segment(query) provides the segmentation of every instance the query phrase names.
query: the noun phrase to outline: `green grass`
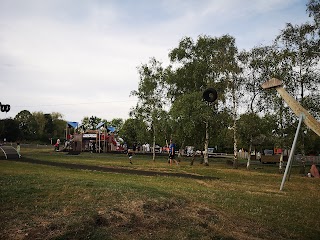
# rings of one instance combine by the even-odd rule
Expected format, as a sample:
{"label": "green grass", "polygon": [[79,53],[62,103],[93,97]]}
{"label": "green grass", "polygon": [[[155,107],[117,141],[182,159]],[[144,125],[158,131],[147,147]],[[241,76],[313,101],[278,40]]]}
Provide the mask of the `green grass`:
{"label": "green grass", "polygon": [[247,172],[244,167],[233,169],[222,160],[210,159],[208,167],[199,164],[199,160],[194,163],[191,167],[187,158],[178,166],[168,166],[166,157],[157,157],[155,162],[148,156],[134,156],[132,166],[125,155],[80,153],[77,157],[55,152],[50,149],[22,149],[22,156],[41,160],[84,164],[100,166],[109,166],[159,171],[192,173],[218,177],[218,180],[198,180],[186,178],[130,175],[84,170],[78,170],[12,161],[0,161],[0,239],[320,239],[320,200],[319,196],[320,179],[308,178],[300,176],[297,169],[293,169],[290,180],[285,184],[284,191],[279,191],[282,176],[274,165],[260,166]]}

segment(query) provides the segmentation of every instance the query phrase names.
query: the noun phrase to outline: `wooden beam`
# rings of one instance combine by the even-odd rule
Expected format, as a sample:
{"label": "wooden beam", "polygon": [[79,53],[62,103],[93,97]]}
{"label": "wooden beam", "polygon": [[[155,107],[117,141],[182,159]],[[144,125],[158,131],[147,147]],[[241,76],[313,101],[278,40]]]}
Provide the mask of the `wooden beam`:
{"label": "wooden beam", "polygon": [[304,119],[304,123],[313,131],[319,136],[320,136],[320,122],[319,122],[304,108],[282,87],[282,82],[279,80],[274,78],[264,83],[262,86],[265,89],[272,88],[276,88],[277,91],[285,101],[295,114],[296,114],[299,118],[302,112],[305,116]]}

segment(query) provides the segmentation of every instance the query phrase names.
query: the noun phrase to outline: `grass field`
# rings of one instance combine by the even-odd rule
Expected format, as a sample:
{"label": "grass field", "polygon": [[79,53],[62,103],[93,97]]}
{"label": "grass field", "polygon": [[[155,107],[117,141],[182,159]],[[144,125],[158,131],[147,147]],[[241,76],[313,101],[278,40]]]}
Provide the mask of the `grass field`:
{"label": "grass field", "polygon": [[114,173],[75,169],[22,162],[0,160],[0,223],[0,239],[320,239],[320,179],[303,177],[298,174],[299,169],[293,168],[290,180],[285,183],[284,191],[279,191],[282,175],[278,173],[277,167],[272,165],[256,165],[249,171],[242,167],[234,169],[220,159],[209,159],[209,166],[203,166],[197,160],[192,167],[189,159],[182,159],[180,166],[168,166],[166,157],[157,157],[155,162],[148,156],[135,155],[131,165],[126,155],[116,154],[97,154],[83,153],[74,156],[59,152],[54,152],[50,149],[21,148],[23,157],[48,161],[108,167],[127,168],[139,170],[149,170],[161,172],[175,172],[195,174],[219,178],[215,180],[199,180],[191,178]]}

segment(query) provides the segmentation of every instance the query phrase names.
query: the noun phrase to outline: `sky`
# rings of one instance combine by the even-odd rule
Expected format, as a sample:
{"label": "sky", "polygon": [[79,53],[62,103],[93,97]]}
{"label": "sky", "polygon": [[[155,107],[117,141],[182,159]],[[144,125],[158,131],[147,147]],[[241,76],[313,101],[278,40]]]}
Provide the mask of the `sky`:
{"label": "sky", "polygon": [[251,49],[256,46],[268,46],[284,28],[286,23],[301,24],[311,20],[306,11],[307,0],[156,0],[0,0],[0,103],[12,106],[9,112],[0,112],[0,119],[13,117],[22,110],[47,113],[60,112],[66,121],[80,121],[85,117],[95,116],[110,121],[114,118],[128,119],[131,108],[137,104],[137,98],[129,95],[131,91],[137,90],[140,79],[137,68],[154,57],[166,67],[169,63],[168,53],[177,46],[183,37],[191,37],[195,42],[200,35],[216,37],[228,34],[234,37],[239,51]]}

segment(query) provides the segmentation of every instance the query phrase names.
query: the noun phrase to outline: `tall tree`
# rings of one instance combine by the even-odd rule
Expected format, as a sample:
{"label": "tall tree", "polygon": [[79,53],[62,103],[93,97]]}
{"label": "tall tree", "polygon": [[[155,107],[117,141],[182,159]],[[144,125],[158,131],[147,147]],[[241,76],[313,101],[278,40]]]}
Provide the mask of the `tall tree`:
{"label": "tall tree", "polygon": [[1,142],[5,140],[3,139],[6,139],[6,141],[11,142],[18,141],[20,136],[19,124],[16,120],[9,118],[7,119],[1,119],[0,122],[0,140]]}
{"label": "tall tree", "polygon": [[278,45],[281,49],[283,54],[282,57],[289,67],[285,70],[290,71],[288,75],[288,79],[284,79],[286,82],[286,89],[295,95],[299,95],[300,102],[303,106],[305,96],[311,94],[317,93],[320,89],[319,82],[319,76],[315,71],[320,59],[320,54],[317,52],[319,48],[319,37],[315,32],[316,28],[308,23],[300,25],[294,25],[288,23],[286,27],[276,39]]}
{"label": "tall tree", "polygon": [[257,139],[261,140],[261,132],[260,128],[262,124],[260,118],[257,114],[253,113],[248,113],[246,114],[242,114],[239,120],[239,129],[238,133],[243,144],[247,146],[248,152],[247,169],[249,170],[250,169],[251,161],[251,153],[254,145],[258,142]]}
{"label": "tall tree", "polygon": [[37,128],[37,124],[33,115],[27,110],[22,110],[16,115],[14,119],[18,122],[21,135],[21,138],[27,140],[33,140],[36,138]]}
{"label": "tall tree", "polygon": [[[309,0],[308,4],[307,5],[307,12],[309,12],[309,16],[314,18],[314,21],[315,25],[318,29],[319,30],[320,22],[320,1],[318,0]],[[320,33],[318,30],[318,34],[320,34]]]}
{"label": "tall tree", "polygon": [[[208,119],[212,119],[213,111],[210,116],[210,108],[201,100],[202,92],[195,92],[189,94],[183,95],[177,98],[173,104],[170,110],[170,115],[172,118],[172,124],[171,122],[173,137],[175,142],[179,142],[182,149],[186,146],[195,146],[199,149],[203,149],[204,135],[205,131],[204,130],[205,123]],[[207,112],[207,118],[203,115]]]}
{"label": "tall tree", "polygon": [[81,122],[81,127],[84,131],[89,130],[95,130],[97,125],[102,121],[102,119],[96,116],[91,116],[90,118],[88,117],[84,117]]}
{"label": "tall tree", "polygon": [[67,122],[63,119],[63,115],[61,113],[57,112],[53,112],[51,113],[52,119],[53,129],[53,136],[59,138],[64,138],[65,136],[65,131]]}
{"label": "tall tree", "polygon": [[131,147],[136,143],[146,143],[150,141],[150,135],[148,131],[147,130],[147,125],[143,121],[136,118],[128,118],[124,123],[122,127],[119,132],[119,136],[121,136],[126,144],[130,147]]}
{"label": "tall tree", "polygon": [[191,38],[187,37],[181,40],[178,47],[173,49],[169,54],[170,60],[174,67],[170,67],[170,72],[166,81],[168,85],[168,96],[171,100],[173,105],[181,98],[186,98],[187,95],[203,91],[209,87],[212,87],[217,90],[219,96],[218,101],[211,108],[214,112],[210,116],[204,112],[197,112],[201,115],[203,113],[201,122],[205,130],[204,145],[205,152],[204,157],[205,164],[208,165],[209,129],[215,127],[211,124],[213,115],[218,113],[219,107],[219,101],[224,103],[225,97],[225,92],[227,88],[227,84],[230,80],[232,75],[235,71],[236,67],[236,63],[235,58],[237,51],[234,38],[228,35],[225,35],[219,38],[214,38],[207,36],[200,36],[195,43]]}
{"label": "tall tree", "polygon": [[[287,139],[291,139],[292,134],[294,134],[290,127],[294,122],[293,119],[294,115],[289,111],[288,106],[285,105],[283,99],[274,91],[270,90],[266,91],[261,88],[261,84],[273,77],[275,77],[283,80],[285,85],[288,86],[292,85],[291,81],[291,63],[286,58],[287,52],[280,49],[278,45],[275,44],[271,46],[256,47],[248,52],[244,52],[239,55],[239,59],[241,60],[242,67],[244,68],[243,75],[245,82],[243,86],[246,93],[244,100],[246,103],[246,114],[253,114],[259,113],[266,114],[275,114],[276,118],[274,118],[275,123],[277,126],[274,130],[277,135],[277,139],[280,139],[274,144],[278,147],[283,148],[287,145]],[[247,167],[250,168],[250,155],[248,155]],[[255,139],[251,139],[251,142]]]}
{"label": "tall tree", "polygon": [[156,137],[157,133],[161,130],[159,126],[161,125],[162,118],[165,104],[165,94],[163,86],[163,80],[165,77],[165,72],[162,66],[162,63],[158,61],[154,58],[151,58],[148,64],[144,64],[137,68],[140,76],[140,80],[139,84],[138,89],[131,92],[132,95],[138,97],[138,102],[132,113],[135,117],[139,119],[143,119],[147,125],[152,130],[153,136],[153,159],[155,162],[155,151]]}
{"label": "tall tree", "polygon": [[37,138],[40,140],[46,141],[48,140],[46,135],[45,132],[46,119],[43,112],[33,112],[32,114],[37,124]]}
{"label": "tall tree", "polygon": [[[301,105],[311,110],[319,107],[319,102],[317,98],[320,89],[320,84],[319,86],[320,78],[318,72],[318,65],[320,58],[320,53],[318,52],[319,46],[319,37],[316,26],[308,23],[297,25],[287,24],[286,27],[276,39],[277,44],[281,48],[283,60],[287,67],[288,77],[284,79],[286,85],[286,89],[294,96],[299,99]],[[304,153],[304,134],[302,134],[302,145],[301,147],[303,155]],[[304,126],[302,132],[305,129]]]}
{"label": "tall tree", "polygon": [[54,129],[53,120],[51,114],[44,114],[45,122],[45,126],[44,131],[46,135],[47,138],[53,137],[54,133]]}

